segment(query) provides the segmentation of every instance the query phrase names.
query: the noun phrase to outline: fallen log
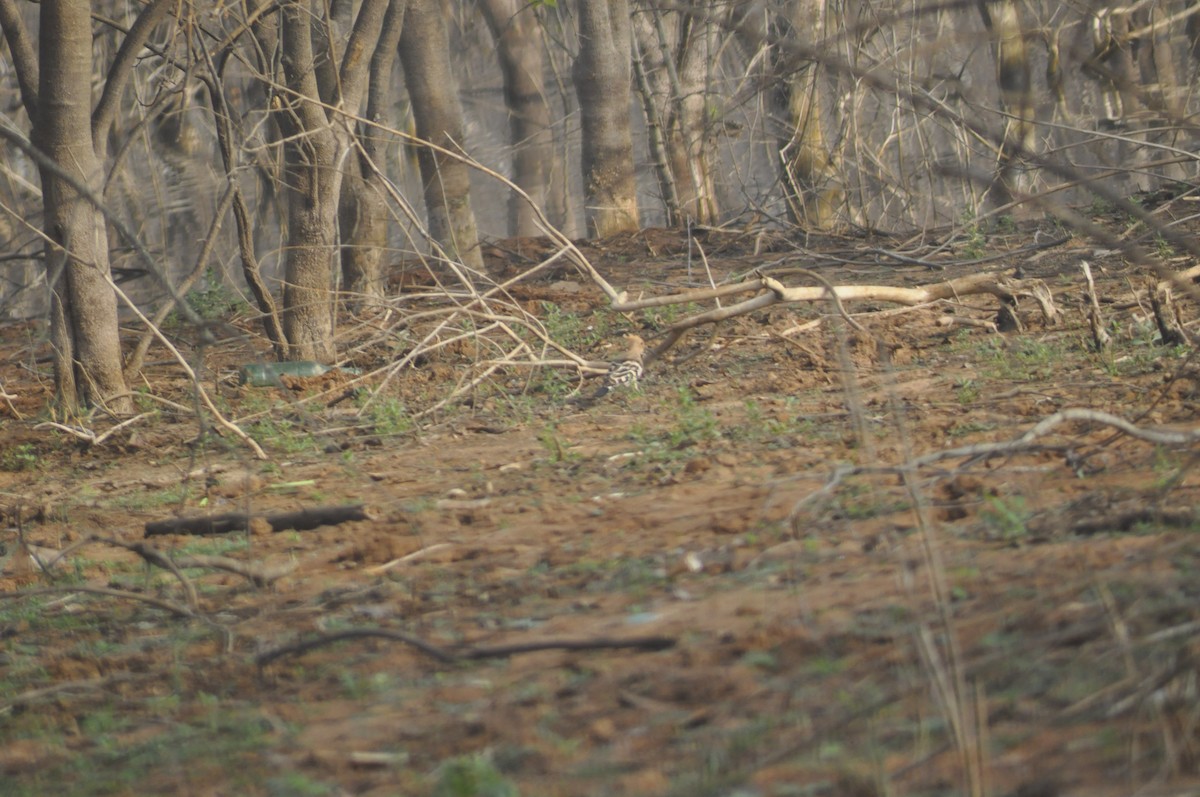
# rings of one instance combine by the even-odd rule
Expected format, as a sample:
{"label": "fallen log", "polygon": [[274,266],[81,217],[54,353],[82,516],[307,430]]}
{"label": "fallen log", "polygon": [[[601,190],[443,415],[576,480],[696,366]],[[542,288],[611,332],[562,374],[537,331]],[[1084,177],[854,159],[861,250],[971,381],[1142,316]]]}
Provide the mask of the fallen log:
{"label": "fallen log", "polygon": [[626,638],[557,639],[539,640],[492,646],[473,646],[441,647],[419,637],[396,630],[383,628],[354,628],[324,633],[263,652],[255,656],[255,663],[261,668],[281,658],[298,655],[342,641],[365,638],[380,638],[398,641],[409,645],[442,663],[450,664],[462,661],[506,658],[525,653],[553,650],[584,651],[607,649],[627,649],[655,652],[673,648],[676,644],[675,638],[660,636],[649,636]]}
{"label": "fallen log", "polygon": [[339,506],[317,507],[290,512],[268,515],[244,513],[229,513],[199,517],[181,518],[146,522],[144,536],[149,537],[170,534],[186,534],[197,535],[222,534],[248,530],[252,521],[263,519],[269,524],[273,532],[288,530],[305,531],[325,525],[336,525],[344,522],[368,519],[362,504]]}

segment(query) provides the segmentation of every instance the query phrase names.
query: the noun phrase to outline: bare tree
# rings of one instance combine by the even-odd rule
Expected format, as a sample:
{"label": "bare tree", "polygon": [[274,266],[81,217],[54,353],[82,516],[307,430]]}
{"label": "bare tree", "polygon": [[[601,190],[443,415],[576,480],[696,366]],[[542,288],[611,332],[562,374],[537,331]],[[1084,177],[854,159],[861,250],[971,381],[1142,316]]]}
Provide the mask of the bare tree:
{"label": "bare tree", "polygon": [[589,234],[601,237],[618,232],[639,229],[639,215],[630,123],[631,43],[630,16],[627,0],[580,0],[578,9],[580,48],[574,66],[573,78],[580,105],[582,132],[582,165]]}
{"label": "bare tree", "polygon": [[806,48],[819,47],[826,34],[830,11],[825,0],[787,0],[785,9],[775,12],[747,4],[733,7],[733,21],[745,49],[752,54],[767,48],[762,62],[767,70],[764,86],[775,127],[774,134],[778,143],[778,167],[791,222],[806,228],[824,229],[834,225],[844,200],[837,154],[826,141],[823,118],[826,99],[821,63],[798,56],[788,43],[796,40]]}
{"label": "bare tree", "polygon": [[116,296],[112,289],[107,224],[96,202],[103,190],[109,133],[138,52],[172,5],[168,0],[155,0],[143,8],[109,68],[101,95],[93,110],[91,89],[93,80],[91,4],[70,0],[47,0],[40,4],[37,57],[13,0],[0,0],[0,24],[13,54],[24,106],[33,123],[31,140],[46,158],[39,163],[43,199],[46,267],[51,295],[50,324],[57,402],[68,413],[82,405],[95,404],[122,415],[134,409],[122,371]]}
{"label": "bare tree", "polygon": [[409,0],[391,0],[371,62],[367,93],[366,124],[358,126],[358,142],[352,157],[347,160],[347,175],[344,183],[339,211],[339,224],[342,247],[343,291],[370,301],[385,296],[384,259],[387,247],[388,207],[383,181],[385,131],[373,125],[387,126],[387,112],[392,94],[390,81]]}
{"label": "bare tree", "polygon": [[482,269],[482,255],[478,243],[478,234],[470,197],[470,175],[466,164],[440,150],[461,151],[463,140],[463,118],[452,71],[444,5],[440,0],[410,0],[400,41],[400,53],[418,137],[433,144],[438,148],[422,147],[418,153],[431,236],[442,248],[447,256],[473,268]]}
{"label": "bare tree", "polygon": [[[479,8],[496,42],[504,84],[504,97],[510,125],[510,138],[513,148],[513,180],[535,204],[547,210],[555,206],[561,208],[562,202],[546,201],[554,189],[562,190],[560,181],[553,180],[553,172],[557,162],[551,125],[551,111],[546,92],[543,52],[538,40],[539,24],[532,7],[521,0],[478,0]],[[509,234],[527,237],[540,234],[533,208],[520,195],[512,194],[509,203]],[[558,225],[563,221],[549,213],[551,223]]]}
{"label": "bare tree", "polygon": [[992,202],[997,205],[1008,203],[1016,192],[1025,190],[1018,167],[1023,155],[1033,152],[1035,112],[1033,99],[1032,70],[1018,3],[1013,0],[1001,0],[994,2],[979,0],[978,7],[983,21],[992,37],[997,70],[997,80],[1003,105],[1009,116],[1006,122],[996,181],[993,186]]}
{"label": "bare tree", "polygon": [[[288,201],[286,250],[284,263],[283,330],[288,342],[288,357],[329,362],[336,358],[333,342],[334,315],[333,288],[338,210],[342,172],[338,166],[349,145],[348,126],[342,114],[358,109],[367,82],[368,56],[377,41],[389,0],[364,0],[339,58],[333,37],[318,37],[325,46],[319,60],[338,63],[336,78],[326,81],[329,96],[322,96],[317,75],[318,59],[314,49],[313,4],[299,0],[286,0],[279,8],[279,45],[283,90],[274,95],[274,115],[284,146],[284,178]],[[261,41],[264,52],[270,52],[273,41]],[[325,15],[320,17],[322,24],[334,25]]]}
{"label": "bare tree", "polygon": [[704,224],[715,223],[719,214],[714,168],[717,154],[714,150],[711,126],[709,79],[716,42],[716,27],[711,18],[702,13],[698,0],[692,0],[689,9],[664,11],[655,3],[649,3],[632,18],[636,54],[634,64],[650,131],[651,145],[657,165],[669,223],[679,223],[685,219]]}

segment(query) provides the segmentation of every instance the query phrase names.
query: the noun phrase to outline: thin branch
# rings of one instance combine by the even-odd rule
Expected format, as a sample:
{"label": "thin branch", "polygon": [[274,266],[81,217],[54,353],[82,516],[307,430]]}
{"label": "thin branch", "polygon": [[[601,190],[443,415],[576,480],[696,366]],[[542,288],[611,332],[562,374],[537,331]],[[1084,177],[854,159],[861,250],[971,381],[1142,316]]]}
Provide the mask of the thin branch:
{"label": "thin branch", "polygon": [[0,24],[13,62],[24,108],[29,118],[34,120],[37,116],[39,77],[39,63],[30,36],[20,12],[13,0],[0,0]]}
{"label": "thin branch", "polygon": [[198,597],[194,586],[189,579],[185,576],[177,563],[164,553],[142,542],[126,543],[116,539],[93,536],[94,540],[135,553],[147,563],[170,571],[182,585],[190,609],[195,612],[198,608]]}
{"label": "thin branch", "polygon": [[92,114],[92,142],[98,153],[107,148],[107,138],[119,106],[119,100],[125,90],[144,45],[153,30],[175,4],[175,0],[153,0],[139,14],[133,25],[123,38],[122,43],[108,71],[101,96]]}
{"label": "thin branch", "polygon": [[443,663],[453,663],[455,659],[454,655],[439,647],[411,635],[386,629],[377,629],[364,628],[346,630],[318,635],[299,642],[288,644],[260,654],[255,657],[255,664],[261,668],[281,658],[298,655],[345,640],[371,638],[389,639],[407,644]]}
{"label": "thin branch", "polygon": [[449,543],[437,543],[432,545],[419,549],[401,557],[389,561],[383,564],[366,569],[364,572],[372,574],[376,574],[385,572],[400,564],[418,559],[437,550],[453,546]]}
{"label": "thin branch", "polygon": [[225,418],[213,402],[190,365],[174,345],[161,331],[157,325],[153,324],[119,286],[113,280],[110,274],[104,274],[106,280],[120,298],[155,335],[158,339],[171,353],[189,378],[198,398],[209,411],[218,425],[234,434],[249,446],[259,460],[268,460],[267,456],[258,443],[238,426]]}
{"label": "thin branch", "polygon": [[72,426],[52,421],[48,421],[37,424],[33,429],[38,430],[46,428],[56,428],[86,442],[90,445],[97,446],[101,445],[117,432],[143,419],[157,414],[153,412],[143,412],[119,423],[98,435],[94,431],[81,426]]}
{"label": "thin branch", "polygon": [[975,444],[931,453],[917,458],[910,463],[915,467],[922,467],[947,459],[972,458],[986,458],[1013,453],[1028,448],[1036,439],[1045,435],[1061,424],[1073,421],[1081,421],[1111,426],[1130,436],[1143,441],[1160,445],[1183,445],[1200,442],[1200,431],[1179,431],[1141,428],[1117,416],[1100,411],[1080,408],[1069,408],[1048,416],[1018,438],[1005,442]]}
{"label": "thin branch", "polygon": [[128,591],[109,588],[80,585],[70,585],[72,586],[46,587],[10,592],[0,592],[0,599],[17,599],[54,594],[84,593],[144,603],[183,618],[194,618],[199,616],[191,609],[174,602]]}
{"label": "thin branch", "polygon": [[5,699],[0,705],[0,713],[17,706],[25,706],[43,698],[54,696],[65,692],[88,691],[108,688],[114,684],[126,682],[136,677],[132,672],[123,671],[99,677],[58,683],[50,686],[29,690]]}
{"label": "thin branch", "polygon": [[444,648],[403,632],[379,628],[360,628],[322,634],[261,653],[255,659],[255,663],[261,668],[283,657],[303,654],[316,649],[350,639],[379,638],[402,642],[443,663],[449,664],[464,661],[507,657],[523,653],[554,650],[633,649],[651,651],[668,649],[676,644],[676,640],[669,637],[654,636],[623,639],[601,638],[578,640],[546,640],[495,646],[461,646],[451,649]]}

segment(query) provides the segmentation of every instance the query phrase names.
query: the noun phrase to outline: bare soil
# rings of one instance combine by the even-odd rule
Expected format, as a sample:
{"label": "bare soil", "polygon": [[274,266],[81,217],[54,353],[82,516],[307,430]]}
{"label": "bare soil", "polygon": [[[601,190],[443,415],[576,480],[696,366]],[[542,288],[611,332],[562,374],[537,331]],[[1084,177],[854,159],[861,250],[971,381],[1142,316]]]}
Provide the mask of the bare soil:
{"label": "bare soil", "polygon": [[[177,403],[138,399],[150,415],[95,445],[43,424],[51,386],[41,328],[11,324],[0,340],[0,453],[4,562],[0,583],[0,791],[5,795],[499,795],[650,795],[1071,795],[1194,794],[1200,791],[1197,682],[1200,550],[1195,445],[1154,445],[1098,423],[1066,422],[1005,456],[950,458],[906,469],[915,458],[963,446],[1013,440],[1066,407],[1106,411],[1144,428],[1195,429],[1198,370],[1189,349],[1158,344],[1138,271],[1079,240],[1035,251],[1031,229],[986,239],[992,262],[933,270],[878,255],[902,241],[816,240],[802,259],[788,240],[734,236],[706,241],[706,261],[675,234],[656,230],[586,250],[609,279],[636,295],[706,284],[786,256],[839,284],[921,285],[987,268],[1045,280],[1065,320],[1048,327],[1035,306],[1019,306],[1022,331],[992,332],[1000,303],[989,295],[918,308],[851,304],[862,331],[844,325],[827,306],[788,306],[696,331],[649,368],[640,388],[584,407],[569,401],[575,375],[516,368],[500,371],[467,400],[414,424],[407,416],[448,393],[483,355],[463,347],[419,360],[363,413],[364,394],[330,404],[352,377],[338,372],[273,387],[236,386],[229,378],[238,365],[267,358],[256,337],[231,335],[203,350],[204,378],[226,410],[271,456],[260,462],[234,436],[198,426],[186,380],[158,347],[140,389]],[[678,316],[671,309],[619,317],[573,271],[559,270],[517,287],[515,296],[576,350],[599,361],[615,355],[622,332],[652,337]],[[208,535],[142,536],[147,521],[240,511],[264,514],[362,503],[370,519],[311,529]],[[1113,347],[1105,354],[1091,350],[1078,263],[1091,260]],[[346,320],[353,364],[369,372],[403,353]],[[505,240],[488,249],[496,274],[514,273],[536,261],[544,243]],[[140,543],[181,564],[176,574],[129,549]],[[205,565],[203,556],[234,559],[261,579]],[[79,422],[99,434],[115,423],[100,416]],[[195,358],[186,328],[171,337]]]}

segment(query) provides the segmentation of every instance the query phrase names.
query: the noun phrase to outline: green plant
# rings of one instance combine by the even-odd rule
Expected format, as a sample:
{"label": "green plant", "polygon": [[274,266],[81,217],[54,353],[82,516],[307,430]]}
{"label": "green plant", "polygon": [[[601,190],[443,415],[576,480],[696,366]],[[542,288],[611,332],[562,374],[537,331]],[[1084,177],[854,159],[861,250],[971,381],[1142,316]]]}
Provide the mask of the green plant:
{"label": "green plant", "polygon": [[1112,203],[1098,196],[1092,198],[1088,211],[1089,215],[1094,216],[1102,216],[1110,214],[1114,211],[1115,207]]}
{"label": "green plant", "polygon": [[1068,354],[1062,347],[1042,340],[1023,337],[1012,340],[1002,340],[988,339],[980,353],[987,366],[988,375],[1008,381],[1026,381],[1050,377]]}
{"label": "green plant", "polygon": [[604,316],[600,315],[585,316],[565,310],[552,302],[544,301],[540,304],[544,313],[543,324],[547,335],[554,341],[570,348],[587,348],[610,336],[610,326]]}
{"label": "green plant", "polygon": [[299,424],[289,419],[279,419],[263,417],[250,426],[249,433],[263,444],[288,454],[293,454],[309,451],[317,451],[319,447],[312,435]]}
{"label": "green plant", "polygon": [[[241,296],[230,287],[214,269],[210,268],[206,273],[201,286],[193,289],[185,297],[186,302],[197,315],[206,320],[222,320],[246,305]],[[177,317],[172,313],[173,320]]]}
{"label": "green plant", "polygon": [[858,494],[844,496],[838,500],[842,516],[851,520],[862,520],[889,515],[909,509],[911,505],[908,501],[895,498],[890,498],[885,495],[870,491],[863,490],[850,492]]}
{"label": "green plant", "polygon": [[982,519],[996,537],[1007,542],[1016,542],[1028,535],[1027,523],[1031,515],[1023,498],[1019,496],[1003,497],[992,495],[985,497],[985,504],[980,513]]}
{"label": "green plant", "polygon": [[677,390],[677,403],[675,409],[675,425],[670,431],[668,437],[669,446],[673,449],[683,448],[702,442],[714,439],[719,436],[719,425],[715,416],[697,403],[695,396],[689,388],[684,387]]}
{"label": "green plant", "polygon": [[767,672],[775,672],[779,670],[780,664],[778,657],[773,652],[766,650],[757,649],[748,651],[740,658],[740,663],[748,667],[761,670]]}
{"label": "green plant", "polygon": [[32,443],[22,443],[5,449],[0,456],[0,470],[11,472],[21,472],[35,469],[40,461],[36,449]]}
{"label": "green plant", "polygon": [[153,491],[140,491],[118,497],[113,501],[113,505],[133,511],[138,511],[177,504],[181,504],[186,501],[191,491],[187,483],[179,484]]}
{"label": "green plant", "polygon": [[1176,253],[1172,245],[1159,233],[1154,236],[1155,249],[1157,256],[1162,260],[1166,261],[1176,256]]}
{"label": "green plant", "polygon": [[980,432],[991,431],[996,428],[996,424],[982,421],[976,421],[962,421],[954,423],[947,431],[948,437],[955,438]]}
{"label": "green plant", "polygon": [[357,700],[366,699],[385,691],[392,685],[392,676],[387,672],[376,672],[364,677],[350,670],[344,670],[339,673],[338,677],[347,697]]}
{"label": "green plant", "polygon": [[266,785],[268,794],[272,797],[323,797],[341,792],[328,785],[314,780],[302,772],[293,771],[286,774],[268,779]]}
{"label": "green plant", "polygon": [[987,239],[982,226],[979,222],[975,213],[972,209],[964,209],[960,216],[960,220],[962,224],[963,244],[963,254],[969,259],[979,259],[985,255]]}
{"label": "green plant", "polygon": [[121,722],[117,717],[112,706],[105,706],[83,717],[80,726],[81,730],[87,738],[98,741],[121,728]]}
{"label": "green plant", "polygon": [[366,413],[366,418],[370,423],[376,433],[388,436],[400,435],[411,431],[414,426],[411,414],[404,403],[394,397],[386,397],[372,403]]}
{"label": "green plant", "polygon": [[437,769],[438,780],[432,792],[432,797],[519,797],[519,792],[516,786],[498,771],[490,757],[480,754],[455,757],[445,762]]}
{"label": "green plant", "polygon": [[961,379],[956,385],[956,396],[959,403],[963,405],[969,405],[978,400],[980,393],[977,383],[972,379]]}
{"label": "green plant", "polygon": [[754,399],[747,399],[744,404],[747,423],[753,426],[757,426],[762,425],[764,417],[762,409]]}
{"label": "green plant", "polygon": [[561,437],[555,424],[551,423],[544,427],[538,436],[539,442],[550,456],[553,462],[559,463],[577,460],[579,457],[578,453],[571,451],[572,446]]}
{"label": "green plant", "polygon": [[703,308],[694,301],[682,304],[673,304],[647,309],[642,312],[643,322],[655,327],[667,326],[685,317],[700,313]]}
{"label": "green plant", "polygon": [[678,390],[676,403],[672,408],[674,415],[674,424],[668,427],[650,426],[635,422],[630,428],[628,438],[642,448],[641,454],[648,459],[656,461],[670,461],[680,457],[682,451],[701,442],[716,439],[720,434],[718,421],[712,413],[698,406],[688,388]]}

